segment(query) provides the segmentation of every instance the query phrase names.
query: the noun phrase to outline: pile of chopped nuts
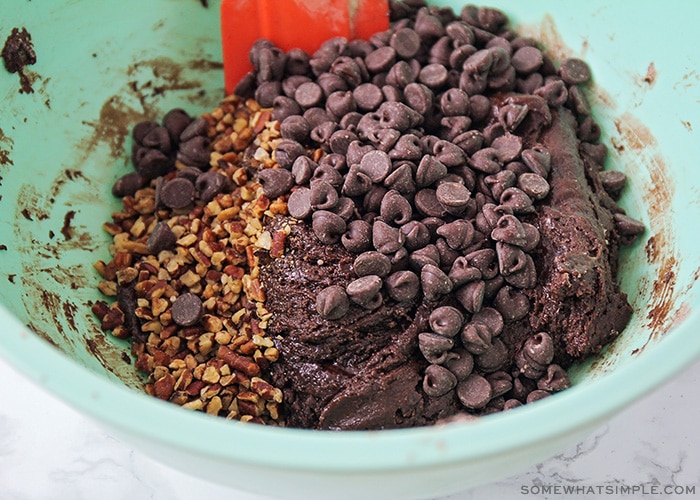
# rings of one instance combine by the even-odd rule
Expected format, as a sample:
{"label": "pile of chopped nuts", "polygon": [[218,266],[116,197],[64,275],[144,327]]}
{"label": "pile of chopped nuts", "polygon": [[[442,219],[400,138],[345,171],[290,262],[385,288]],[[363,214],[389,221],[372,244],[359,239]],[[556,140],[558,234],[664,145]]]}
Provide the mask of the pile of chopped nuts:
{"label": "pile of chopped nuts", "polygon": [[[195,171],[217,172],[228,178],[227,185],[208,201],[203,195],[182,208],[163,206],[164,184],[174,179],[192,176],[193,167],[182,162],[179,155],[168,172],[155,178],[139,178],[135,189],[121,198],[123,207],[104,227],[113,237],[111,262],[97,261],[94,266],[103,278],[99,285],[100,291],[115,302],[99,301],[91,306],[103,329],[122,339],[131,338],[136,368],[148,375],[145,386],[149,394],[188,408],[231,419],[284,426],[279,410],[283,392],[266,381],[269,365],[278,359],[279,353],[266,331],[271,315],[265,308],[265,293],[259,279],[260,251],[273,258],[283,255],[285,240],[290,228],[284,226],[273,234],[264,228],[267,218],[287,214],[286,198],[268,199],[257,179],[256,170],[279,167],[274,160],[274,148],[280,137],[279,122],[271,120],[271,110],[262,108],[254,100],[244,100],[232,95],[224,99],[216,110],[201,116],[208,124],[207,143],[211,152],[209,165]],[[202,307],[188,324],[173,320],[173,303],[185,294],[196,296],[195,304]],[[156,227],[174,236],[170,245],[153,244]]]}

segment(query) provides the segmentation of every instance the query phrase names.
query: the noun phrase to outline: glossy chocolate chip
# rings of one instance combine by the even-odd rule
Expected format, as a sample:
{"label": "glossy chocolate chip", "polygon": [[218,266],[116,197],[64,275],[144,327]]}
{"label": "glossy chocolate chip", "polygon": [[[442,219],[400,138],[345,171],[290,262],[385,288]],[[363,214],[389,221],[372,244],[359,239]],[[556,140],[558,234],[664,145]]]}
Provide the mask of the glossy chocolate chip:
{"label": "glossy chocolate chip", "polygon": [[456,336],[461,331],[464,320],[464,316],[457,308],[450,306],[441,306],[434,309],[429,316],[429,324],[432,331],[437,334],[442,336],[451,338]]}
{"label": "glossy chocolate chip", "polygon": [[501,314],[505,322],[511,322],[519,320],[526,316],[530,308],[530,303],[528,297],[515,288],[507,285],[501,288],[497,293],[494,299],[493,305]]}
{"label": "glossy chocolate chip", "polygon": [[305,156],[299,156],[294,162],[291,169],[292,174],[294,178],[294,182],[299,185],[302,185],[308,183],[312,177],[315,170],[319,165],[309,157]]}
{"label": "glossy chocolate chip", "polygon": [[177,238],[166,221],[160,221],[154,228],[147,241],[147,245],[149,252],[156,255],[163,250],[170,250],[174,248],[176,244]]}
{"label": "glossy chocolate chip", "polygon": [[518,177],[517,184],[518,188],[533,199],[538,200],[544,199],[550,191],[550,186],[546,179],[535,173],[523,173]]}
{"label": "glossy chocolate chip", "polygon": [[504,343],[499,339],[493,339],[490,347],[484,352],[475,357],[475,365],[481,370],[486,373],[493,372],[502,369],[508,360],[508,350]]}
{"label": "glossy chocolate chip", "polygon": [[472,373],[466,378],[458,383],[456,391],[458,398],[462,405],[469,409],[475,410],[480,409],[485,407],[491,399],[492,395],[492,390],[491,385],[486,378],[480,375]]}
{"label": "glossy chocolate chip", "polygon": [[219,172],[209,171],[198,176],[195,182],[195,188],[199,194],[199,198],[204,202],[208,202],[212,200],[219,194],[228,188],[230,183],[229,178]]}
{"label": "glossy chocolate chip", "polygon": [[571,383],[567,373],[562,367],[556,364],[550,364],[547,368],[545,373],[537,382],[537,389],[544,390],[550,392],[558,392],[570,387]]}
{"label": "glossy chocolate chip", "polygon": [[372,244],[377,251],[386,255],[394,253],[403,246],[404,240],[404,236],[400,229],[389,225],[382,221],[374,221],[372,228]]}
{"label": "glossy chocolate chip", "polygon": [[591,78],[590,68],[586,62],[577,58],[566,58],[562,63],[559,69],[559,74],[565,82],[571,85],[575,85],[585,83]]}
{"label": "glossy chocolate chip", "polygon": [[478,312],[482,306],[485,294],[485,284],[483,280],[474,280],[465,284],[455,291],[455,297],[465,310],[471,313]]}
{"label": "glossy chocolate chip", "polygon": [[531,171],[545,179],[548,177],[551,167],[551,157],[549,151],[545,148],[541,146],[537,146],[524,150],[521,154],[521,158],[523,162]]}
{"label": "glossy chocolate chip", "polygon": [[452,291],[453,284],[449,277],[440,269],[434,265],[428,264],[422,267],[420,277],[421,285],[424,295],[427,300],[435,300],[442,296],[447,294]]}
{"label": "glossy chocolate chip", "polygon": [[[473,224],[468,220],[459,219],[441,226],[437,229],[437,234],[444,237],[449,247],[455,250],[461,250],[466,248],[471,245],[474,237],[474,229]],[[440,200],[440,187],[437,191],[438,200]]]}
{"label": "glossy chocolate chip", "polygon": [[194,201],[195,189],[194,185],[188,180],[184,178],[175,178],[162,184],[159,200],[166,206],[173,209],[181,209],[187,207]]}
{"label": "glossy chocolate chip", "polygon": [[280,133],[283,138],[293,140],[297,142],[303,143],[308,140],[311,129],[310,125],[304,117],[299,115],[292,115],[283,120],[280,125]]}
{"label": "glossy chocolate chip", "polygon": [[156,149],[142,147],[137,152],[134,158],[134,163],[136,172],[147,179],[154,179],[167,173],[173,168],[173,161],[161,151]]}
{"label": "glossy chocolate chip", "polygon": [[423,156],[423,148],[420,140],[415,134],[403,134],[397,141],[389,152],[389,157],[393,160],[420,160]]}
{"label": "glossy chocolate chip", "polygon": [[344,288],[337,285],[333,285],[323,289],[318,293],[316,303],[316,309],[319,315],[325,319],[332,320],[336,320],[341,318],[346,315],[350,307],[350,302]]}
{"label": "glossy chocolate chip", "polygon": [[291,189],[294,184],[294,178],[291,172],[284,168],[267,168],[261,170],[258,175],[259,179],[263,186],[263,192],[269,199],[274,199],[287,193]]}
{"label": "glossy chocolate chip", "polygon": [[410,202],[397,191],[395,190],[388,190],[382,199],[380,207],[380,215],[384,221],[390,224],[398,226],[404,225],[410,221],[412,216],[412,208]]}
{"label": "glossy chocolate chip", "polygon": [[288,205],[288,211],[291,216],[300,219],[304,219],[312,214],[311,200],[311,190],[305,187],[301,187],[295,190],[290,194],[287,205]]}
{"label": "glossy chocolate chip", "polygon": [[333,208],[337,205],[339,197],[337,190],[329,183],[324,180],[314,180],[311,184],[310,201],[312,210],[329,210]]}
{"label": "glossy chocolate chip", "polygon": [[274,153],[274,158],[281,168],[290,169],[297,158],[305,154],[305,150],[298,142],[286,139],[283,139],[278,143]]}
{"label": "glossy chocolate chip", "polygon": [[454,346],[454,341],[450,338],[430,332],[423,332],[418,335],[418,341],[419,349],[428,362],[438,364],[442,364],[449,356],[449,352]]}
{"label": "glossy chocolate chip", "polygon": [[407,28],[401,28],[394,32],[391,37],[389,43],[396,53],[397,56],[404,59],[412,59],[418,52],[421,45],[421,41],[419,36],[413,29]]}
{"label": "glossy chocolate chip", "polygon": [[515,52],[511,58],[511,63],[517,72],[525,74],[537,71],[543,63],[543,54],[539,49],[533,46],[523,46],[515,51]]}
{"label": "glossy chocolate chip", "polygon": [[356,258],[353,264],[353,270],[358,277],[373,275],[384,277],[388,276],[391,271],[391,260],[385,255],[375,251],[369,251],[361,254]]}
{"label": "glossy chocolate chip", "polygon": [[173,320],[177,325],[184,326],[191,326],[198,322],[201,318],[203,313],[203,305],[201,299],[196,295],[192,293],[186,293],[177,297],[177,298],[173,303],[171,309],[171,315]]}
{"label": "glossy chocolate chip", "polygon": [[401,270],[395,272],[387,277],[384,283],[388,294],[391,298],[399,302],[406,302],[411,301],[417,297],[420,291],[420,279],[415,273],[405,270]]}
{"label": "glossy chocolate chip", "polygon": [[404,235],[405,245],[408,250],[416,250],[422,248],[430,242],[430,233],[427,227],[423,223],[414,220],[408,222],[401,227],[401,231]]}
{"label": "glossy chocolate chip", "polygon": [[347,227],[346,222],[338,215],[326,210],[320,210],[314,212],[312,216],[312,227],[315,234],[320,241],[325,244],[333,244],[339,242],[342,236],[346,231]]}
{"label": "glossy chocolate chip", "polygon": [[353,253],[361,253],[372,249],[372,226],[367,222],[363,220],[351,220],[347,225],[347,229],[341,238],[341,242],[346,249]]}
{"label": "glossy chocolate chip", "polygon": [[453,261],[448,275],[452,281],[455,287],[460,287],[466,283],[476,280],[482,279],[482,273],[476,268],[470,265],[464,256],[459,256]]}
{"label": "glossy chocolate chip", "polygon": [[180,135],[187,127],[192,122],[192,118],[183,109],[175,108],[167,112],[162,119],[162,125],[169,131],[171,142],[175,143],[180,140]]}
{"label": "glossy chocolate chip", "polygon": [[423,390],[429,397],[439,397],[448,393],[457,386],[457,379],[453,373],[443,366],[436,364],[431,364],[426,369],[423,381]]}
{"label": "glossy chocolate chip", "polygon": [[368,275],[359,278],[349,283],[346,288],[346,292],[351,301],[362,306],[366,306],[372,304],[374,302],[382,287],[382,278],[376,275]]}
{"label": "glossy chocolate chip", "polygon": [[119,178],[114,184],[112,188],[112,194],[117,197],[132,196],[140,189],[144,187],[148,184],[148,179],[137,172],[131,172]]}
{"label": "glossy chocolate chip", "polygon": [[359,165],[359,172],[366,174],[373,183],[381,183],[388,175],[392,168],[392,163],[390,157],[386,152],[378,150],[368,152],[362,158]]}

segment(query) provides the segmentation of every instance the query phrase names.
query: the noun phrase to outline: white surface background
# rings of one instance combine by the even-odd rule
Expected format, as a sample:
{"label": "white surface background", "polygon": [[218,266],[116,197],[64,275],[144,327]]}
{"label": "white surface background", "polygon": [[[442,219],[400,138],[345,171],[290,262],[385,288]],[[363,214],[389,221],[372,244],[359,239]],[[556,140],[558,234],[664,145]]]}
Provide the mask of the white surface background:
{"label": "white surface background", "polygon": [[[98,426],[26,379],[0,359],[0,500],[145,500],[217,499],[260,500],[264,498],[235,490],[235,479],[230,488],[209,483],[159,464],[104,431]],[[487,499],[586,498],[700,498],[700,361],[678,377],[627,409],[576,446],[516,476],[452,496],[448,500]],[[646,493],[614,494],[593,494],[591,489],[621,486],[644,486]],[[590,493],[576,495],[564,494],[562,490],[548,495],[538,494],[541,486],[574,485]],[[672,495],[652,494],[654,484],[658,488],[675,485],[694,488],[695,494]]]}

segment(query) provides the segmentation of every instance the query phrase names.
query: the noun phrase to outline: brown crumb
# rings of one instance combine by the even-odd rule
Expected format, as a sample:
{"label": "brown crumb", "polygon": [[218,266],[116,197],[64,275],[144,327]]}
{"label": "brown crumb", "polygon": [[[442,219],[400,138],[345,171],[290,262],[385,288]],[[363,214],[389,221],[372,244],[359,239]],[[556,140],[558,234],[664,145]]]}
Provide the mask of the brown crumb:
{"label": "brown crumb", "polygon": [[24,72],[25,67],[36,63],[37,57],[32,43],[31,36],[24,28],[13,28],[11,34],[7,39],[1,53],[5,67],[10,73],[19,73],[21,85],[20,93],[33,93],[34,91],[31,85],[31,81]]}

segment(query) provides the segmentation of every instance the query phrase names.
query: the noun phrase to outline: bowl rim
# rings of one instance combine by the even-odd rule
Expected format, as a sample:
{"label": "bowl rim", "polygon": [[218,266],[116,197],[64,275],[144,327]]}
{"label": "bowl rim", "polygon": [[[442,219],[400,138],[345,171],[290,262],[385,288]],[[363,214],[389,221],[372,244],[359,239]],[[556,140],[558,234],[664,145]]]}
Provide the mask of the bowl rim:
{"label": "bowl rim", "polygon": [[[609,373],[575,385],[564,391],[531,405],[473,420],[418,428],[374,431],[321,431],[269,427],[232,421],[182,409],[97,374],[76,362],[30,330],[0,304],[0,324],[5,326],[0,355],[20,373],[80,412],[127,436],[139,438],[215,460],[291,470],[338,472],[372,472],[440,466],[475,460],[528,447],[569,434],[611,416],[676,375],[700,356],[700,338],[692,327],[700,322],[700,312],[692,311],[656,344]],[[313,450],[302,457],[298,450]],[[191,435],[197,438],[179,439],[182,435]],[[220,446],[223,441],[236,446]],[[197,428],[197,434],[184,431]]]}

